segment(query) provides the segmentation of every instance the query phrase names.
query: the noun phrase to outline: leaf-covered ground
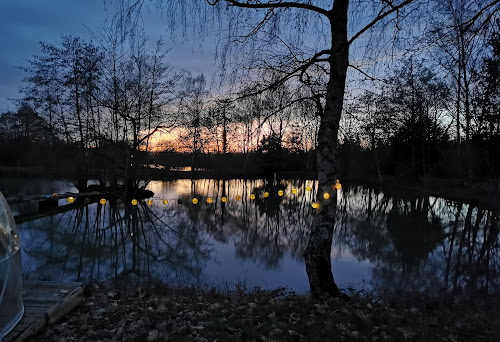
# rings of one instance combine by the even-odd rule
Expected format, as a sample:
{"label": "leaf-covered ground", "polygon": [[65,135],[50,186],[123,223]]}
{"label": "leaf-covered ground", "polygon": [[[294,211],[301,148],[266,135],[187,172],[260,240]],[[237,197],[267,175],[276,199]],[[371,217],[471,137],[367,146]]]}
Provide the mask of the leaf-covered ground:
{"label": "leaf-covered ground", "polygon": [[188,288],[174,289],[164,285],[157,285],[125,290],[108,289],[97,285],[89,285],[86,289],[85,303],[55,325],[48,327],[29,341],[500,341],[500,300],[493,298],[457,303],[419,295],[385,295],[383,299],[376,299],[371,295],[352,294],[349,298],[331,299],[319,303],[306,296],[293,294],[282,289],[271,291],[254,290],[249,292],[237,290],[223,293],[214,289],[206,290]]}

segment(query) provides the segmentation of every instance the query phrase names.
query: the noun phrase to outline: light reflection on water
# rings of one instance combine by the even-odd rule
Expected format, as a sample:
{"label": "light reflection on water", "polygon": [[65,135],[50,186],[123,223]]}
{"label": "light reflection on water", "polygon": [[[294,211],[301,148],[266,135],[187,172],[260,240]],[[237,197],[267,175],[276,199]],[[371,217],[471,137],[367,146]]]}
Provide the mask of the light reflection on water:
{"label": "light reflection on water", "polygon": [[[262,180],[202,180],[152,181],[147,188],[155,193],[155,203],[150,206],[144,201],[135,206],[110,201],[104,206],[96,203],[52,216],[20,224],[19,229],[22,241],[25,272],[31,278],[55,280],[88,281],[92,279],[126,281],[160,280],[175,285],[220,285],[242,281],[250,287],[272,288],[283,285],[302,293],[309,289],[303,256],[315,210],[310,206],[316,196],[314,181],[286,181],[275,183]],[[337,200],[338,206],[331,254],[333,276],[340,287],[352,286],[357,288],[375,286],[423,290],[445,288],[456,291],[497,291],[500,282],[499,233],[498,213],[435,197],[390,195],[365,187],[344,185]],[[228,203],[221,203],[221,196],[228,196]],[[200,199],[197,205],[190,203],[193,197]],[[271,195],[264,200],[263,191],[268,191]],[[161,203],[164,197],[170,201],[166,206]],[[284,197],[278,196],[278,190],[284,190]],[[256,200],[250,200],[250,193],[256,194]],[[213,203],[206,203],[207,197],[213,197]],[[292,194],[292,188],[298,188],[297,194]],[[305,191],[310,185],[314,191]]]}

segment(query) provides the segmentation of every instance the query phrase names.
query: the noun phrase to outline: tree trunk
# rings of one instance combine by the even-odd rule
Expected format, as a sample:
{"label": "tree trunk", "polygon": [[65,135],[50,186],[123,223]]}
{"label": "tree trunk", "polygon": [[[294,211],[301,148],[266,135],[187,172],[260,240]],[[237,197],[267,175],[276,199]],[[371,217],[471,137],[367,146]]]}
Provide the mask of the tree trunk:
{"label": "tree trunk", "polygon": [[[339,291],[334,280],[331,268],[331,260],[330,256],[335,219],[337,197],[333,185],[337,175],[336,162],[337,136],[342,112],[348,62],[347,19],[348,0],[336,0],[330,13],[332,48],[329,60],[330,68],[330,75],[328,83],[325,109],[321,116],[321,121],[318,136],[318,146],[316,150],[318,173],[318,190],[317,195],[320,206],[319,210],[313,221],[313,225],[304,256],[312,296],[316,298],[324,296],[339,296]],[[329,200],[324,200],[323,195],[326,191],[333,194]]]}
{"label": "tree trunk", "polygon": [[223,143],[222,141],[223,147],[223,154],[226,155],[227,151],[227,140],[226,117],[226,109],[227,108],[223,107],[223,136],[222,134]]}

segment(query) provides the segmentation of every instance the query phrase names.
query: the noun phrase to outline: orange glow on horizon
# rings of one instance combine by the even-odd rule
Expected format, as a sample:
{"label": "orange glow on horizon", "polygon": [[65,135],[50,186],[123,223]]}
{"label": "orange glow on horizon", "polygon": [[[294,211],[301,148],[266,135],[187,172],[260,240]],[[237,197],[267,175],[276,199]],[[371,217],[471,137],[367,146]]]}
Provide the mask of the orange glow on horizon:
{"label": "orange glow on horizon", "polygon": [[[149,138],[149,142],[144,142],[140,147],[140,151],[146,151],[146,146],[148,151],[153,153],[167,151],[173,151],[181,153],[188,153],[192,152],[193,146],[193,128],[177,127],[168,132],[162,131],[157,131]],[[270,135],[272,130],[267,126],[262,127],[256,136],[255,133],[257,129],[256,124],[251,124],[250,129],[250,136],[248,136],[247,128],[239,124],[230,124],[227,133],[227,144],[226,148],[228,153],[244,153],[257,150],[263,137]],[[201,153],[219,153],[223,152],[222,139],[223,132],[221,127],[210,129],[201,126],[198,131],[198,140],[197,145]],[[290,144],[291,132],[285,129],[282,136],[282,148],[294,148]],[[314,148],[311,139],[305,139],[300,147],[306,150],[310,150]],[[145,137],[149,132],[141,130],[140,135]]]}

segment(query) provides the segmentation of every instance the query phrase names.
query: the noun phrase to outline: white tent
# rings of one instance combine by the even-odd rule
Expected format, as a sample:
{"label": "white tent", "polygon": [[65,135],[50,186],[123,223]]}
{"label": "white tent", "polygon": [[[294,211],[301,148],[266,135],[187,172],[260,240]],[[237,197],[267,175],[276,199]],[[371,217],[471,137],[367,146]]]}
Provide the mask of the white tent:
{"label": "white tent", "polygon": [[0,342],[7,334],[19,321],[23,317],[24,309],[22,298],[22,269],[20,243],[14,219],[7,202],[0,191]]}

